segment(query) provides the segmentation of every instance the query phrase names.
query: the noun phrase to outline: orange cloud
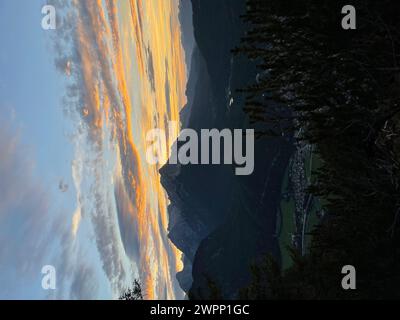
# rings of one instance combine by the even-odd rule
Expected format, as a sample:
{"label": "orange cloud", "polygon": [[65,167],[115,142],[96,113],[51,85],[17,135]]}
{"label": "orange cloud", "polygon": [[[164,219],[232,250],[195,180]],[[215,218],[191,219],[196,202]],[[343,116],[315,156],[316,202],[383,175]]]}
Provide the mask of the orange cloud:
{"label": "orange cloud", "polygon": [[[178,16],[178,1],[155,1],[129,0],[116,2],[112,0],[75,2],[79,10],[76,39],[83,90],[82,105],[79,113],[87,126],[90,139],[95,145],[98,152],[108,152],[105,139],[111,138],[118,164],[115,168],[114,178],[115,200],[123,226],[122,242],[126,241],[125,235],[130,233],[129,228],[138,234],[133,239],[139,243],[139,261],[134,261],[138,266],[148,299],[161,298],[174,298],[177,292],[175,273],[181,269],[181,254],[167,238],[168,216],[167,212],[168,198],[160,183],[159,166],[148,165],[145,158],[146,143],[146,131],[158,127],[168,131],[168,121],[179,121],[179,112],[186,102],[185,90],[186,82],[186,69]],[[179,127],[171,139],[176,140]]]}

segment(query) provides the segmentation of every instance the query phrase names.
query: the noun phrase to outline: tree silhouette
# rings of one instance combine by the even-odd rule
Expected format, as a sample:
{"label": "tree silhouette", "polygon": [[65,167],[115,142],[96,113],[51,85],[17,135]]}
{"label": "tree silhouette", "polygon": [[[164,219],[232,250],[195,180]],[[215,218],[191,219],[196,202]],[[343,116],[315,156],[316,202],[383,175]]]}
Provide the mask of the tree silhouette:
{"label": "tree silhouette", "polygon": [[132,288],[128,288],[119,298],[119,300],[143,300],[143,297],[141,285],[138,279],[135,279],[133,283]]}
{"label": "tree silhouette", "polygon": [[[278,274],[269,262],[253,270],[253,280],[247,291],[249,298],[355,298],[367,298],[400,297],[400,220],[399,216],[400,208],[400,70],[399,66],[400,50],[400,4],[393,0],[355,0],[351,3],[357,8],[357,30],[346,31],[341,28],[341,1],[319,0],[247,0],[247,13],[242,18],[250,25],[241,45],[233,51],[257,62],[259,71],[255,81],[242,90],[246,95],[245,110],[252,122],[265,127],[258,136],[288,136],[312,145],[322,163],[316,174],[315,182],[308,191],[323,201],[326,214],[323,223],[315,228],[309,254],[303,256],[293,253],[293,267]],[[340,285],[342,265],[353,264],[357,271],[357,290],[343,291]]]}

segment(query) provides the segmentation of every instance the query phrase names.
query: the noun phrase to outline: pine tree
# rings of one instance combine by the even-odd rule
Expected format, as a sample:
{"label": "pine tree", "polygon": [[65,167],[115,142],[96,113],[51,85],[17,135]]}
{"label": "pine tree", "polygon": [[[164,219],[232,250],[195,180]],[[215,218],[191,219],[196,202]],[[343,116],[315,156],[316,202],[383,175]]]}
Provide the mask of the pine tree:
{"label": "pine tree", "polygon": [[[313,238],[309,254],[302,258],[294,256],[294,266],[280,275],[279,281],[271,281],[271,270],[266,268],[269,289],[264,290],[271,297],[300,298],[366,298],[399,297],[400,275],[400,221],[399,178],[400,145],[399,134],[400,70],[398,66],[400,47],[400,34],[399,5],[395,0],[373,1],[352,1],[357,10],[357,31],[344,31],[341,27],[341,4],[334,1],[318,0],[249,0],[247,4],[248,12],[242,17],[249,25],[249,29],[240,46],[233,51],[237,54],[243,54],[258,63],[259,72],[254,83],[241,90],[247,95],[245,110],[253,123],[261,124],[267,129],[259,131],[259,135],[272,137],[284,135],[302,140],[314,146],[322,165],[316,173],[316,181],[309,191],[315,196],[324,200],[327,219],[312,232]],[[340,285],[341,267],[347,264],[355,265],[358,272],[358,286],[356,291],[343,291]]]}

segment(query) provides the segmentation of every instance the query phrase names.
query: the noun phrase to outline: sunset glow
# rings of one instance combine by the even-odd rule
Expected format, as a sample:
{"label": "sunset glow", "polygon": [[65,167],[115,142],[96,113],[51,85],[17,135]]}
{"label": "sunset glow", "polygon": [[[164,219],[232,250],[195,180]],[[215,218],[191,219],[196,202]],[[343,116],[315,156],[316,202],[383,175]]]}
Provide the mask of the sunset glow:
{"label": "sunset glow", "polygon": [[[74,5],[78,8],[77,47],[82,74],[75,77],[81,77],[84,87],[83,104],[78,112],[86,128],[89,142],[101,156],[102,160],[94,164],[100,170],[110,170],[109,183],[113,185],[119,223],[135,236],[120,237],[124,246],[129,246],[128,241],[138,241],[139,252],[137,257],[130,257],[132,263],[136,264],[145,290],[145,295],[147,299],[176,297],[175,273],[182,268],[181,254],[167,238],[168,217],[167,212],[168,198],[160,183],[159,165],[149,165],[146,161],[146,132],[154,128],[161,128],[167,130],[169,121],[179,121],[179,112],[186,102],[185,90],[186,82],[186,68],[181,38],[177,1],[99,1],[76,1]],[[74,215],[72,227],[76,234],[80,219]],[[176,139],[179,128],[177,129],[172,140]]]}

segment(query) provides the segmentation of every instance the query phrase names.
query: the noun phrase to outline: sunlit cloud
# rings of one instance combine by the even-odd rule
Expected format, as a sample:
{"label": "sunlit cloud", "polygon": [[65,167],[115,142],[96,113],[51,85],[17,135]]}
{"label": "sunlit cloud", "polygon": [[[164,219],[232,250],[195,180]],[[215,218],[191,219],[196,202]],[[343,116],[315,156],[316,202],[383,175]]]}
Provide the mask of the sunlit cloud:
{"label": "sunlit cloud", "polygon": [[[120,1],[76,1],[65,5],[61,19],[61,26],[55,42],[57,68],[69,79],[64,107],[76,124],[77,138],[85,140],[75,144],[76,156],[72,166],[72,173],[77,195],[77,206],[71,220],[71,232],[78,242],[80,224],[89,220],[93,228],[97,247],[103,268],[115,297],[124,288],[131,277],[132,270],[137,270],[145,289],[145,298],[181,298],[183,294],[177,283],[175,275],[181,268],[181,254],[167,238],[168,216],[167,212],[168,198],[160,183],[159,166],[149,165],[146,161],[146,131],[157,127],[167,130],[169,120],[179,122],[179,112],[186,102],[185,90],[186,76],[185,54],[181,44],[180,26],[178,16],[178,1],[152,1],[128,0]],[[177,127],[171,140],[177,138],[179,127]],[[71,19],[62,19],[67,15]]]}

